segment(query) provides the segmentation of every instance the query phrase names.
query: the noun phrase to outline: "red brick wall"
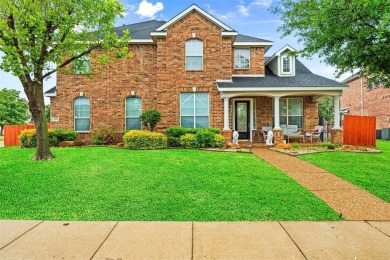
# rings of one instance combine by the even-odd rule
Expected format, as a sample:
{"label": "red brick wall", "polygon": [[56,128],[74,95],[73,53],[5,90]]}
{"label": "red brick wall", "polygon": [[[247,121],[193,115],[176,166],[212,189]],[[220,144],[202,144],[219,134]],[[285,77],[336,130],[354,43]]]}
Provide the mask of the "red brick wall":
{"label": "red brick wall", "polygon": [[[353,115],[376,116],[376,129],[386,128],[390,127],[390,88],[384,88],[382,84],[379,88],[373,86],[372,90],[368,89],[366,80],[361,81],[361,78],[358,78],[348,83],[347,83],[350,87],[348,90],[344,91],[341,97],[341,108],[349,108],[349,114]],[[363,82],[363,113],[362,115],[361,92],[361,85]]]}

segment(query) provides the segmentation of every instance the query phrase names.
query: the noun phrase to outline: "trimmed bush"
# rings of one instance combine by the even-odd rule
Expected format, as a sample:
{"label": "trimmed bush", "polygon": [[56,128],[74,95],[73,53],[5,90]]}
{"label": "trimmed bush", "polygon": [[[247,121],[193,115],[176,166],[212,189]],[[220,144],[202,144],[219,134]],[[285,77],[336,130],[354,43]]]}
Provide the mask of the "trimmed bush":
{"label": "trimmed bush", "polygon": [[195,134],[197,146],[200,148],[211,147],[215,147],[215,140],[214,142],[215,133],[211,131],[208,129],[201,129],[199,130],[198,130],[196,134]]}
{"label": "trimmed bush", "polygon": [[188,133],[180,137],[180,145],[184,147],[185,148],[196,148],[197,146],[196,138],[194,134],[192,134]]}
{"label": "trimmed bush", "polygon": [[53,130],[57,137],[58,143],[60,143],[66,141],[74,141],[77,139],[78,133],[72,130],[64,129],[53,129]]}
{"label": "trimmed bush", "polygon": [[225,143],[225,139],[223,135],[219,134],[215,134],[214,139],[215,147],[224,147]]}
{"label": "trimmed bush", "polygon": [[182,144],[181,143],[180,137],[167,137],[167,145],[170,147],[178,147]]}
{"label": "trimmed bush", "polygon": [[125,148],[138,150],[145,149],[162,149],[167,148],[167,138],[164,134],[160,133],[143,131],[139,130],[132,130],[128,132],[123,136],[124,146]]}
{"label": "trimmed bush", "polygon": [[[166,130],[166,134],[168,139],[168,145],[171,147],[179,147],[181,144],[180,138],[186,134],[191,134],[196,135],[200,132],[199,136],[197,139],[197,145],[202,148],[205,147],[215,147],[214,135],[222,133],[221,132],[221,130],[217,128],[201,128],[197,129],[193,128],[186,128],[175,126],[177,127],[171,127]],[[203,132],[207,132],[211,134],[206,134]]]}
{"label": "trimmed bush", "polygon": [[175,137],[179,138],[186,133],[185,130],[185,128],[179,127],[169,127],[166,131],[165,133],[168,138],[171,137]]}
{"label": "trimmed bush", "polygon": [[107,128],[101,128],[96,131],[92,134],[93,136],[92,140],[92,144],[97,145],[107,145],[114,144],[115,142],[115,137],[116,133],[114,129],[113,128],[109,128],[105,127]]}
{"label": "trimmed bush", "polygon": [[[19,139],[21,146],[21,147],[26,148],[36,147],[37,143],[36,142],[36,130],[34,129],[24,129],[26,130],[22,130],[20,136],[19,134]],[[49,145],[52,146],[57,146],[58,144],[58,140],[55,132],[51,129],[48,130],[49,138]]]}
{"label": "trimmed bush", "polygon": [[151,110],[147,110],[142,113],[141,118],[142,124],[148,129],[153,132],[155,127],[157,124],[161,119],[161,112],[155,109],[149,109]]}

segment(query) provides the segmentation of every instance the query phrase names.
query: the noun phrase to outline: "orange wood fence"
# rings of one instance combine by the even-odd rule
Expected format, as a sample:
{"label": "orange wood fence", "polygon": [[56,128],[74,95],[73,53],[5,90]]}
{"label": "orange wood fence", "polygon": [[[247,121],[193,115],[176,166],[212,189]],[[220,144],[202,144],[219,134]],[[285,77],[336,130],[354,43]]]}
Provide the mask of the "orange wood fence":
{"label": "orange wood fence", "polygon": [[[20,134],[22,130],[29,129],[35,129],[35,126],[33,125],[8,125],[4,126],[4,146],[18,146],[20,145],[18,137]],[[48,124],[48,128],[50,128],[50,124]]]}
{"label": "orange wood fence", "polygon": [[376,147],[376,117],[364,116],[345,115],[344,121],[343,144],[348,145],[352,145],[367,146]]}

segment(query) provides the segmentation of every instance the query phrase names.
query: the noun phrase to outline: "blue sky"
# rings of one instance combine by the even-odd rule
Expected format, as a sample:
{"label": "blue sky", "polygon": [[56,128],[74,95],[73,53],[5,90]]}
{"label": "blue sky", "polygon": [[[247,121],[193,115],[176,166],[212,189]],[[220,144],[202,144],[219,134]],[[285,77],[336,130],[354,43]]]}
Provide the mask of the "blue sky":
{"label": "blue sky", "polygon": [[[292,35],[285,38],[280,37],[281,34],[276,31],[281,24],[279,17],[271,13],[269,8],[277,4],[277,0],[156,0],[122,0],[126,8],[125,18],[117,20],[116,25],[128,24],[151,20],[167,21],[191,5],[196,4],[200,7],[240,33],[251,36],[273,41],[274,45],[265,55],[270,56],[275,52],[287,44],[298,50],[303,47]],[[312,72],[326,77],[334,79],[334,68],[327,65],[314,56],[312,60],[300,59]],[[10,74],[0,70],[0,88],[7,88],[21,90],[21,96],[25,97],[21,84],[18,79]],[[55,76],[44,82],[44,89],[46,90],[56,85],[56,78]],[[341,79],[346,78],[347,75]]]}

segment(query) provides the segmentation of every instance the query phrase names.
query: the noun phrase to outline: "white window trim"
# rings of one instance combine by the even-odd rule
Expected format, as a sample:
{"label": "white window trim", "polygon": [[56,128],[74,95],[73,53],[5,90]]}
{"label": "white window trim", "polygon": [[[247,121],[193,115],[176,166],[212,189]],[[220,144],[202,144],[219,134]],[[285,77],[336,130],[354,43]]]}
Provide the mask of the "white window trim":
{"label": "white window trim", "polygon": [[250,136],[249,141],[252,142],[252,133],[254,129],[253,126],[255,118],[253,118],[254,115],[253,110],[255,107],[255,99],[253,98],[233,98],[232,101],[232,128],[234,132],[235,130],[235,102],[238,101],[248,101],[250,102],[249,106],[251,111],[250,116]]}
{"label": "white window trim", "polygon": [[140,110],[142,115],[142,98],[141,98],[137,96],[130,96],[125,98],[125,129],[124,129],[125,131],[132,130],[142,130],[142,120],[141,123],[141,128],[139,129],[127,129],[127,119],[132,119],[132,118],[134,119],[141,118],[141,114],[139,117],[129,116],[127,116],[127,99],[130,98],[136,98],[140,99],[141,103],[140,104]]}
{"label": "white window trim", "polygon": [[[237,70],[249,70],[251,67],[251,53],[250,48],[235,48],[234,51],[233,56],[234,54],[234,69]],[[249,54],[249,67],[247,68],[240,68],[236,67],[236,53],[235,55],[236,50],[248,50]]]}
{"label": "white window trim", "polygon": [[[190,72],[193,71],[203,71],[204,69],[204,45],[202,40],[196,38],[194,39],[188,39],[185,43],[185,70]],[[202,57],[201,55],[202,60],[202,64],[201,69],[187,69],[187,57],[201,57],[199,56],[188,56],[186,52],[187,45],[187,41],[188,42],[192,40],[195,40],[202,43]]]}
{"label": "white window trim", "polygon": [[[295,76],[295,57],[292,56],[287,54],[281,54],[279,58],[279,67],[278,72],[279,76],[283,77],[284,76]],[[290,66],[290,71],[288,72],[284,72],[283,69],[283,59],[285,58],[287,57],[289,58]]]}
{"label": "white window trim", "polygon": [[[179,94],[180,96],[180,126],[182,126],[182,116],[187,117],[185,116],[190,117],[189,115],[182,115],[181,111],[182,99],[182,95],[180,94],[185,94],[189,93],[190,94],[194,94],[193,105],[194,103],[193,109],[194,109],[192,117],[194,118],[194,123],[193,128],[196,129],[196,117],[199,116],[207,116],[208,118],[208,129],[210,126],[210,93],[208,92],[183,92]],[[196,114],[195,99],[196,94],[202,94],[200,93],[204,93],[208,94],[208,111],[207,115],[205,114],[198,115]],[[199,129],[201,129],[200,127]]]}
{"label": "white window trim", "polygon": [[[287,111],[286,109],[287,116],[286,114],[285,116],[287,117],[287,125],[290,125],[288,121],[288,117],[290,116],[288,113],[288,103],[289,99],[299,99],[301,100],[302,108],[302,115],[290,115],[293,116],[301,116],[302,118],[302,128],[305,128],[304,115],[305,114],[304,109],[304,101],[302,97],[282,97],[284,98],[280,98],[280,100],[284,100],[288,101],[286,103],[287,108],[286,106]],[[279,108],[279,118],[284,115],[282,115],[281,116],[281,111]],[[273,117],[273,121],[274,119],[274,111],[272,111]],[[272,107],[274,110],[274,103],[272,103]]]}
{"label": "white window trim", "polygon": [[[78,133],[90,133],[91,131],[91,103],[89,98],[85,97],[75,97],[73,103],[73,111],[74,131]],[[89,130],[87,131],[77,131],[76,129],[76,115],[75,104],[77,99],[81,99],[79,98],[85,98],[89,100],[89,106],[90,116],[88,117],[78,117],[77,119],[89,119]]]}

